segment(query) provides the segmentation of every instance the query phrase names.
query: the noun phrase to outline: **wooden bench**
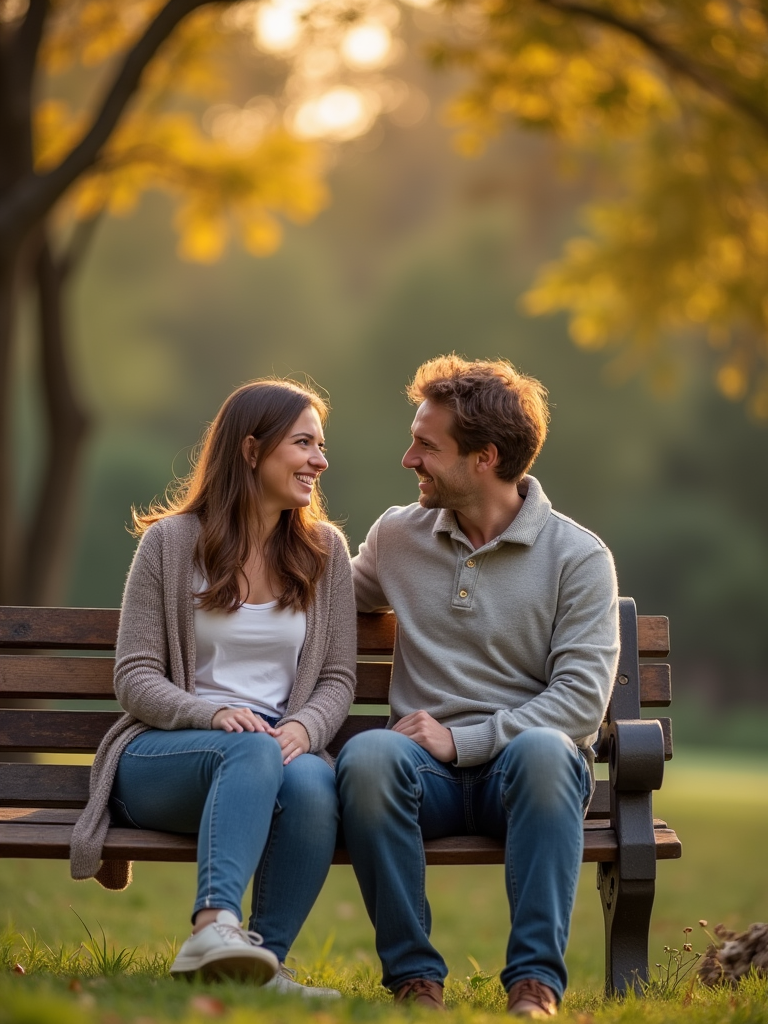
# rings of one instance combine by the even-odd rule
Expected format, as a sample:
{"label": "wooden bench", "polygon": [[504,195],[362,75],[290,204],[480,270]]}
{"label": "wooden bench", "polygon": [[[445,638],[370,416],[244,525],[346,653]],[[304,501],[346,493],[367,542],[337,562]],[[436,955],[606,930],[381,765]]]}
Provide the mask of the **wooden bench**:
{"label": "wooden bench", "polygon": [[[112,667],[119,612],[114,609],[0,607],[0,648],[8,652],[0,657],[0,756],[13,755],[0,764],[0,857],[68,858],[72,825],[87,800],[89,767],[77,764],[35,763],[34,754],[91,754],[120,712],[113,703]],[[661,786],[664,762],[673,756],[669,720],[641,720],[641,707],[666,707],[672,698],[669,665],[657,663],[668,654],[668,620],[661,616],[637,616],[632,599],[620,600],[622,651],[613,695],[597,746],[598,760],[609,764],[610,780],[599,781],[584,824],[584,862],[596,862],[605,922],[606,989],[620,993],[648,977],[648,935],[654,892],[657,859],[680,858],[682,847],[674,831],[652,816],[651,792]],[[359,661],[356,705],[333,746],[336,751],[351,734],[385,725],[388,717],[370,706],[387,704],[391,663],[380,656],[392,657],[396,620],[392,614],[358,616]],[[104,858],[155,861],[195,861],[195,836],[114,827],[109,830],[103,854]],[[482,836],[458,836],[425,843],[428,864],[503,864],[503,844]],[[88,702],[86,711],[51,707],[51,702]],[[347,852],[339,847],[333,863],[349,864]],[[78,652],[109,652],[93,658]],[[655,661],[640,666],[639,658]]]}

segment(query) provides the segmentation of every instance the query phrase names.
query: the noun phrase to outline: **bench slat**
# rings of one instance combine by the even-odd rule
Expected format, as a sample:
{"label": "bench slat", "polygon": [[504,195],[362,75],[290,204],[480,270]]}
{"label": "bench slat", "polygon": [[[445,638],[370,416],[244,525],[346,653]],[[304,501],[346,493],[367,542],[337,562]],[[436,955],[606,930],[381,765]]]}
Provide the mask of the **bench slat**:
{"label": "bench slat", "polygon": [[[358,645],[360,654],[391,654],[394,642],[395,620],[393,614],[359,614],[358,619]],[[669,652],[669,621],[667,616],[657,616],[639,615],[638,620],[638,641],[640,657],[666,657]]]}
{"label": "bench slat", "polygon": [[[0,655],[0,697],[39,699],[114,699],[112,680],[114,664],[114,658],[90,658],[46,656]],[[389,685],[392,665],[388,662],[360,662],[357,667],[357,685],[355,704],[387,704]],[[645,664],[640,667],[641,707],[666,707],[671,703],[670,665],[666,664]]]}
{"label": "bench slat", "polygon": [[[90,768],[84,765],[50,765],[7,763],[0,763],[0,808],[83,808],[87,802]],[[598,780],[587,814],[587,821],[608,818],[610,811],[610,787],[607,780]]]}
{"label": "bench slat", "polygon": [[23,808],[83,808],[88,800],[90,767],[86,765],[46,765],[22,763],[0,763],[0,807]]}
{"label": "bench slat", "polygon": [[[114,648],[119,618],[119,609],[8,607],[0,607],[0,648],[96,650]],[[391,654],[394,641],[395,619],[392,614],[358,615],[358,640],[359,652],[366,655]],[[669,624],[667,616],[638,616],[639,649],[641,657],[666,657],[669,651]]]}
{"label": "bench slat", "polygon": [[355,715],[348,717],[334,739],[328,746],[329,753],[335,757],[343,744],[352,737],[360,733],[374,729],[385,729],[389,719],[387,715]]}
{"label": "bench slat", "polygon": [[8,607],[0,607],[0,647],[87,650],[113,649],[116,641],[120,609]]}
{"label": "bench slat", "polygon": [[39,699],[115,699],[113,685],[114,658],[96,658],[43,656],[5,655],[0,657],[0,696],[5,697]]}
{"label": "bench slat", "polygon": [[123,713],[120,712],[80,711],[11,710],[3,709],[0,713],[0,751],[50,753],[93,753],[106,732]]}
{"label": "bench slat", "polygon": [[[112,827],[108,831],[103,853],[105,859],[131,859],[155,861],[194,862],[196,858],[196,837],[154,831]],[[72,823],[59,820],[52,822],[31,817],[28,821],[0,820],[0,857],[28,857],[58,859],[68,859]],[[452,836],[424,843],[428,864],[499,864],[504,862],[504,846],[501,842],[482,836]],[[611,828],[592,827],[584,830],[584,863],[605,862],[615,859],[618,849],[615,833]],[[657,859],[675,859],[681,856],[681,845],[675,833],[661,824],[654,829]],[[347,850],[338,848],[334,857],[334,864],[350,864]]]}
{"label": "bench slat", "polygon": [[390,662],[362,662],[357,664],[357,682],[355,694],[355,704],[387,704],[389,700],[389,689],[392,666]]}

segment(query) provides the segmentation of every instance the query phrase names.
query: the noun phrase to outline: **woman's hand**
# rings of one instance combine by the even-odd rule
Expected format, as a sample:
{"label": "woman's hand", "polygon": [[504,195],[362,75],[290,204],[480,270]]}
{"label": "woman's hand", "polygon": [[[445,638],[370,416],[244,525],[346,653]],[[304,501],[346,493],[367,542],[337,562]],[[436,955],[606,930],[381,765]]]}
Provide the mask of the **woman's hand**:
{"label": "woman's hand", "polygon": [[277,736],[277,731],[249,708],[237,707],[239,708],[223,708],[216,712],[211,723],[212,728],[232,732],[265,732],[273,736]]}
{"label": "woman's hand", "polygon": [[284,759],[282,764],[286,765],[301,754],[309,751],[310,743],[308,734],[304,726],[296,721],[290,721],[274,730],[272,734],[279,742]]}

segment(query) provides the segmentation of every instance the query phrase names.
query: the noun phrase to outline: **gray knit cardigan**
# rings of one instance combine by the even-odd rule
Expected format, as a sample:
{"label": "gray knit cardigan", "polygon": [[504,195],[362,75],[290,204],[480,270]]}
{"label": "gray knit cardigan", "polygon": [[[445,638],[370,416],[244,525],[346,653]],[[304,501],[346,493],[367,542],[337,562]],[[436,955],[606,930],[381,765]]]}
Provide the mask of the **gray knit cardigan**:
{"label": "gray knit cardigan", "polygon": [[[77,880],[95,876],[106,888],[123,889],[130,881],[130,863],[123,861],[99,861],[110,820],[108,803],[120,756],[133,739],[148,729],[210,729],[213,716],[221,707],[195,695],[195,640],[192,597],[194,558],[200,525],[196,515],[168,516],[154,524],[142,537],[128,575],[121,612],[117,643],[114,682],[117,697],[125,713],[106,734],[96,753],[91,772],[89,801],[73,829],[70,852],[71,875]],[[345,720],[355,691],[356,617],[347,544],[340,532],[329,524],[321,524],[329,550],[327,565],[317,585],[314,602],[307,611],[307,633],[298,663],[297,675],[282,722],[297,721],[304,726],[310,738],[310,751],[332,761],[325,749]]]}

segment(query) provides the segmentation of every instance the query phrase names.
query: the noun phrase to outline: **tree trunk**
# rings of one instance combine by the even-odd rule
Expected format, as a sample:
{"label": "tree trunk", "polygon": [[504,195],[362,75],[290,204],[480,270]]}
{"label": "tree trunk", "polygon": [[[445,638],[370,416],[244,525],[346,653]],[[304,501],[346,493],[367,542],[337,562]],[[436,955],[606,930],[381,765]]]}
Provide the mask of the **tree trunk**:
{"label": "tree trunk", "polygon": [[85,444],[90,424],[74,390],[66,352],[66,318],[63,302],[66,271],[64,263],[54,259],[49,238],[44,234],[36,262],[34,277],[37,291],[42,394],[45,409],[47,445],[40,487],[25,538],[24,575],[19,587],[20,600],[26,604],[57,604],[63,602],[71,557]]}
{"label": "tree trunk", "polygon": [[3,390],[0,394],[0,603],[9,603],[16,589],[19,550],[17,512],[15,498],[16,491],[12,453],[12,399],[13,343],[17,297],[17,267],[9,253],[0,263],[0,386]]}

